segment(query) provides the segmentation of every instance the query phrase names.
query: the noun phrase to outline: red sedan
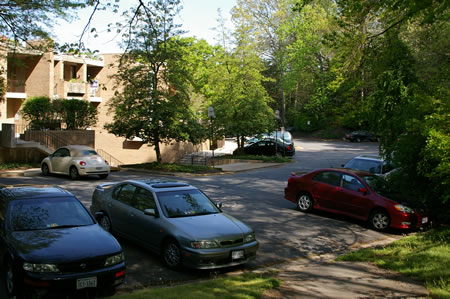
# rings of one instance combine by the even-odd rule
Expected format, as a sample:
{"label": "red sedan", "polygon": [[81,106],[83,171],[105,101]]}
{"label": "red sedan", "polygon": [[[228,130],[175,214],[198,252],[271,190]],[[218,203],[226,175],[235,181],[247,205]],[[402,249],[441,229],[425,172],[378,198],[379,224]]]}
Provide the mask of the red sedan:
{"label": "red sedan", "polygon": [[299,211],[306,212],[315,209],[346,215],[369,222],[372,228],[379,231],[385,231],[389,228],[404,229],[415,229],[428,225],[428,217],[423,216],[423,212],[404,204],[402,200],[394,200],[399,194],[391,191],[384,180],[380,177],[367,172],[348,169],[344,170],[338,169],[321,169],[300,175],[293,174],[289,177],[287,186],[285,190],[285,199],[297,204]]}

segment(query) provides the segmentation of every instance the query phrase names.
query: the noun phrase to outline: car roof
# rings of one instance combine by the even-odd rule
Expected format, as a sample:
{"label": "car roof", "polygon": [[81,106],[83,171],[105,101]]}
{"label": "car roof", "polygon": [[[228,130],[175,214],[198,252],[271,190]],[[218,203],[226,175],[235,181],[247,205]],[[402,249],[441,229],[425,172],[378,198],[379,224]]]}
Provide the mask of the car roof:
{"label": "car roof", "polygon": [[186,183],[178,181],[164,180],[156,179],[144,179],[142,180],[129,180],[126,182],[131,182],[141,186],[148,189],[149,188],[156,192],[161,191],[185,190],[192,189],[199,189],[187,183]]}
{"label": "car roof", "polygon": [[0,193],[4,194],[11,199],[35,199],[40,198],[61,197],[66,197],[68,196],[73,197],[73,194],[68,191],[56,186],[29,185],[24,185],[20,186],[0,186]]}
{"label": "car roof", "polygon": [[346,173],[355,174],[359,176],[374,176],[374,174],[366,171],[354,169],[344,168],[321,168],[323,169],[318,169],[313,172],[333,171],[337,171],[339,172]]}
{"label": "car roof", "polygon": [[383,161],[383,158],[379,156],[375,155],[359,155],[361,156],[357,156],[352,159],[355,159],[370,160]]}

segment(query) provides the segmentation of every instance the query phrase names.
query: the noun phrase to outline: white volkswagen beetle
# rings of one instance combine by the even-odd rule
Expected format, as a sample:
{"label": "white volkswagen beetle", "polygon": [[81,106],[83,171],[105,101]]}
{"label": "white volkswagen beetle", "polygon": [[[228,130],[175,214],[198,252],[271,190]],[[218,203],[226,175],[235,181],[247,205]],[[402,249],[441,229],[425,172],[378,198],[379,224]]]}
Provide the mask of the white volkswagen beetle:
{"label": "white volkswagen beetle", "polygon": [[107,177],[110,172],[110,167],[106,161],[100,156],[99,156],[95,150],[87,146],[79,145],[69,145],[57,149],[54,153],[43,159],[41,163],[41,171],[44,176],[52,174],[62,174],[69,175],[71,179],[77,179],[81,176],[93,175],[97,175],[102,179]]}

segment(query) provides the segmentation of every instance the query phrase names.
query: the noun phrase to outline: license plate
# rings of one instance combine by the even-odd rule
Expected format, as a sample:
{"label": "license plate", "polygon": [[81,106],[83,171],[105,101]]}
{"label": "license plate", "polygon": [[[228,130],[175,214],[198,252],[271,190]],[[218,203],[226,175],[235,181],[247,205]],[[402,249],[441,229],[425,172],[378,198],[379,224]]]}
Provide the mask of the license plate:
{"label": "license plate", "polygon": [[239,259],[244,257],[244,251],[242,250],[238,250],[240,251],[232,251],[232,257],[233,261],[235,259]]}
{"label": "license plate", "polygon": [[428,217],[423,217],[422,220],[422,224],[424,224],[428,222]]}
{"label": "license plate", "polygon": [[96,167],[97,170],[99,170],[103,169],[103,167]]}
{"label": "license plate", "polygon": [[77,279],[76,285],[77,283],[77,289],[79,289],[95,287],[97,286],[97,277],[88,277],[90,278],[85,278]]}

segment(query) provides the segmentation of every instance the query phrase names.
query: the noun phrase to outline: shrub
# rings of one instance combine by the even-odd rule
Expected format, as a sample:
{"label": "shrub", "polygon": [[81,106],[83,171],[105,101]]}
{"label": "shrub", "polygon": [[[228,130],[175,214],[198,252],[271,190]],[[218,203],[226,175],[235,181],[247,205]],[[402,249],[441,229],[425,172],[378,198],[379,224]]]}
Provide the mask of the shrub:
{"label": "shrub", "polygon": [[57,112],[60,116],[62,120],[66,123],[67,129],[85,129],[90,126],[94,125],[97,121],[97,113],[96,108],[92,106],[89,102],[81,100],[71,99],[62,99],[60,100],[55,100],[53,103],[55,108]]}
{"label": "shrub", "polygon": [[30,121],[31,128],[36,129],[40,129],[49,128],[57,121],[54,108],[49,97],[44,96],[40,97],[34,97],[26,100],[22,108],[21,113],[25,119]]}

